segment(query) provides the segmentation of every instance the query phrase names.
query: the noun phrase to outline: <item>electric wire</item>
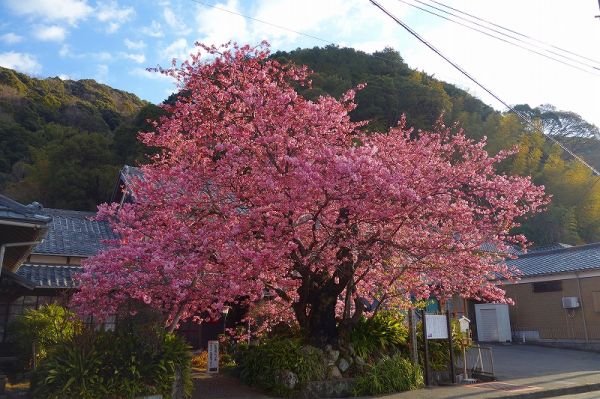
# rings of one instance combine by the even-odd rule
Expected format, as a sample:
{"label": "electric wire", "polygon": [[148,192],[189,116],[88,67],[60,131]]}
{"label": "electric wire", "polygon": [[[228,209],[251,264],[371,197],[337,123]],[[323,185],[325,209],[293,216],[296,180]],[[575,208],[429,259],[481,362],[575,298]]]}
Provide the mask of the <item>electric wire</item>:
{"label": "electric wire", "polygon": [[486,19],[482,18],[450,6],[436,0],[428,0],[441,6],[470,17],[471,18],[487,23],[496,27],[502,29],[520,36],[532,41],[551,47],[564,52],[596,63],[600,63],[599,61],[577,53],[568,50],[554,45],[550,43],[540,40],[519,32],[514,30],[495,23]]}
{"label": "electric wire", "polygon": [[[420,0],[411,0],[413,1],[469,23],[503,36],[524,44],[576,63],[580,64],[586,67],[600,71],[600,67],[574,58],[570,56],[563,54],[523,40],[518,37],[511,35],[477,22],[467,19],[463,17],[426,3]],[[531,52],[560,63],[564,65],[570,66],[585,72],[589,71],[535,50],[529,47],[523,46],[511,41],[475,27],[467,25],[461,22],[445,16],[411,3],[405,0],[396,0],[402,3],[427,13],[433,15],[482,34]]]}
{"label": "electric wire", "polygon": [[583,159],[561,143],[561,142],[537,127],[529,118],[516,110],[461,67],[446,56],[439,50],[415,31],[409,26],[385,8],[378,2],[375,0],[367,0],[389,17],[406,30],[413,36],[447,62],[462,74],[482,89],[507,108],[508,110],[516,115],[535,131],[539,131],[549,140],[556,144],[575,159],[591,170],[597,177],[600,173]]}
{"label": "electric wire", "polygon": [[[456,69],[499,102],[525,122],[529,126],[535,130],[538,130],[531,120],[517,111],[499,97],[456,64],[446,57],[438,50],[414,31],[407,25],[401,21],[377,2],[373,0],[368,0],[374,5],[399,24],[411,34],[437,54],[449,63]],[[190,0],[203,6],[215,9],[235,15],[283,30],[307,37],[332,45],[337,45],[333,42],[316,36],[292,29],[260,19],[246,15],[199,0]],[[590,169],[595,175],[600,175],[599,172],[580,157],[554,138],[542,131],[542,134],[560,147],[574,158]],[[398,63],[400,62],[371,54],[370,56],[392,63]]]}
{"label": "electric wire", "polygon": [[260,19],[239,13],[238,12],[209,3],[199,0],[190,0],[207,7],[215,9],[235,15],[257,22],[274,27],[278,29],[283,30],[307,37],[323,42],[330,45],[336,45],[331,41],[327,40],[313,35],[298,31],[276,24]]}
{"label": "electric wire", "polygon": [[[253,17],[231,10],[209,3],[205,2],[201,0],[189,0],[198,4],[234,15],[238,16],[273,27],[282,30],[297,34],[303,36],[320,41],[329,45],[338,46],[338,44],[330,40],[322,38],[303,32],[299,31],[280,25],[264,20]],[[400,65],[404,65],[403,63],[398,61],[379,56],[375,54],[367,54],[368,56],[388,62]]]}

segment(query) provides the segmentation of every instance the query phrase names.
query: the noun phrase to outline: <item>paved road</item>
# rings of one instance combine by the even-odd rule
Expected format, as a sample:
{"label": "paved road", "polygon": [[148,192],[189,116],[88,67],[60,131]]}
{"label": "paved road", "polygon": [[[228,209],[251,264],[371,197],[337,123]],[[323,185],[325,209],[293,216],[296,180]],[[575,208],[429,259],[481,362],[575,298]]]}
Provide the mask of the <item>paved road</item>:
{"label": "paved road", "polygon": [[[559,395],[559,390],[570,389],[574,387],[594,388],[599,390],[594,393],[561,396],[561,398],[583,399],[600,398],[600,354],[596,353],[523,345],[493,345],[493,351],[495,371],[499,381],[493,383],[431,388],[380,397],[390,399],[469,399],[510,397],[528,394],[539,394],[543,391],[555,390],[555,396]],[[238,381],[229,377],[202,374],[195,380],[196,388],[193,399],[268,399],[269,397],[243,385]]]}
{"label": "paved road", "polygon": [[600,392],[596,391],[597,392],[591,392],[579,394],[572,395],[568,395],[557,397],[555,398],[558,399],[600,399]]}
{"label": "paved road", "polygon": [[502,380],[511,379],[519,379],[525,377],[545,376],[556,374],[589,372],[595,374],[600,373],[600,353],[560,349],[529,345],[493,345],[493,352],[495,371],[498,378]]}
{"label": "paved road", "polygon": [[[441,387],[386,396],[389,399],[448,399],[471,398],[495,398],[516,396],[550,390],[569,389],[580,386],[593,386],[600,383],[600,354],[596,353],[517,344],[515,345],[493,345],[494,370],[499,381],[489,384],[478,384],[470,386]],[[600,398],[600,391],[594,396],[589,396]]]}

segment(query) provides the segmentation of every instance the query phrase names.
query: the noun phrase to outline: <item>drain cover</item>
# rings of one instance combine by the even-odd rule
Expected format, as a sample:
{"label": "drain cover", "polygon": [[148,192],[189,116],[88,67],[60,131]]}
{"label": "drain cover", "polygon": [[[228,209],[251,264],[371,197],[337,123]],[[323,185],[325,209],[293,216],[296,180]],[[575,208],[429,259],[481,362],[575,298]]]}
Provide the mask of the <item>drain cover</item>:
{"label": "drain cover", "polygon": [[535,390],[542,389],[539,387],[532,386],[516,385],[507,383],[495,382],[489,382],[487,383],[483,383],[467,385],[464,386],[468,387],[493,390],[509,392],[518,392]]}

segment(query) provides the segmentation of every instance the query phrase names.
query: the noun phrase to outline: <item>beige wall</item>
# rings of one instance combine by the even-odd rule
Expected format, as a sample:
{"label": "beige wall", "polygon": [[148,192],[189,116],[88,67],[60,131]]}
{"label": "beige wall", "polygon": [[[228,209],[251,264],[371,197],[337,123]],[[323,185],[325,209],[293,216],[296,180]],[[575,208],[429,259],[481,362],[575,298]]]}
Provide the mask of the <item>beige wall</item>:
{"label": "beige wall", "polygon": [[[562,280],[562,291],[533,293],[533,283],[529,282],[503,286],[508,296],[515,301],[515,305],[509,307],[512,331],[538,331],[542,339],[586,340],[586,331],[589,340],[600,340],[600,309],[594,309],[593,292],[600,292],[600,277],[579,278],[581,286],[581,296],[579,293],[578,278],[571,278]],[[570,310],[562,309],[562,297],[577,296],[580,302],[580,308]],[[556,280],[561,279],[558,275]]]}
{"label": "beige wall", "polygon": [[74,265],[81,265],[81,260],[86,258],[81,257],[71,256],[43,255],[37,254],[31,254],[28,258],[26,263],[39,264],[51,264]]}

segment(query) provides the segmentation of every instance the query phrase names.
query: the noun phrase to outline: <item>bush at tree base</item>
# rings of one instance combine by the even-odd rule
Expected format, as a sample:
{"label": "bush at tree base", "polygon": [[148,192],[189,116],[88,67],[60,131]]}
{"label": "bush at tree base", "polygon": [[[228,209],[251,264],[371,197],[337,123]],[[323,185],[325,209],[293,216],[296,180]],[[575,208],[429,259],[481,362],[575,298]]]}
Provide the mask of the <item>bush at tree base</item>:
{"label": "bush at tree base", "polygon": [[292,394],[294,390],[287,387],[280,381],[281,373],[288,371],[298,375],[298,389],[311,380],[322,380],[325,376],[325,370],[322,357],[322,352],[315,348],[308,346],[303,346],[301,339],[281,339],[275,338],[264,340],[258,345],[240,348],[237,359],[239,377],[246,384],[259,387],[278,395],[287,396]]}
{"label": "bush at tree base", "polygon": [[356,354],[365,360],[372,356],[382,355],[388,352],[395,353],[399,350],[408,353],[408,330],[404,322],[404,317],[400,312],[382,311],[372,317],[368,318],[363,317],[343,335],[352,346]]}
{"label": "bush at tree base", "polygon": [[423,375],[420,367],[413,364],[401,354],[397,354],[392,356],[385,356],[374,364],[367,367],[366,371],[356,379],[354,390],[354,394],[358,396],[363,395],[376,395],[417,389],[423,386]]}
{"label": "bush at tree base", "polygon": [[192,389],[190,348],[182,339],[171,334],[164,334],[157,336],[145,336],[135,332],[101,332],[87,331],[70,340],[56,345],[42,362],[34,374],[32,381],[33,398],[48,399],[127,399],[145,395],[159,394],[170,399],[177,370],[183,383],[184,397],[191,397]]}

